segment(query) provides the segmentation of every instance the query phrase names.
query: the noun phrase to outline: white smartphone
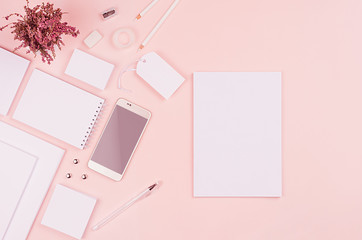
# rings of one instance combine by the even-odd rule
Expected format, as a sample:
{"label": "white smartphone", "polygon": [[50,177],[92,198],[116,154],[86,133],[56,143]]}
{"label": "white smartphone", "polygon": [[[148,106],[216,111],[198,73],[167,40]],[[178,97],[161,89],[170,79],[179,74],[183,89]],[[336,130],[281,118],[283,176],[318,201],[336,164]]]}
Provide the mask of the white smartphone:
{"label": "white smartphone", "polygon": [[104,130],[100,138],[89,162],[88,163],[88,167],[116,181],[120,181],[123,176],[137,146],[151,116],[151,113],[145,109],[124,99],[119,99]]}

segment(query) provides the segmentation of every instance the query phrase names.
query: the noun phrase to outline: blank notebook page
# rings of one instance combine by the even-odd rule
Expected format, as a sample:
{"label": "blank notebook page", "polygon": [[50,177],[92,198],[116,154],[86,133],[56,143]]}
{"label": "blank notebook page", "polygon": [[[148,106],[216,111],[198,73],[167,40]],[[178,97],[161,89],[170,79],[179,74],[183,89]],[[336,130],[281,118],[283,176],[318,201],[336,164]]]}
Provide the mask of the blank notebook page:
{"label": "blank notebook page", "polygon": [[94,95],[65,82],[39,70],[35,69],[32,75],[15,112],[13,117],[18,120],[61,140],[81,149],[83,149],[89,135],[101,109],[104,100]]}
{"label": "blank notebook page", "polygon": [[256,73],[250,72],[241,73],[235,72],[196,72],[194,76],[194,196],[199,197],[277,197],[281,196],[281,73],[273,72]]}

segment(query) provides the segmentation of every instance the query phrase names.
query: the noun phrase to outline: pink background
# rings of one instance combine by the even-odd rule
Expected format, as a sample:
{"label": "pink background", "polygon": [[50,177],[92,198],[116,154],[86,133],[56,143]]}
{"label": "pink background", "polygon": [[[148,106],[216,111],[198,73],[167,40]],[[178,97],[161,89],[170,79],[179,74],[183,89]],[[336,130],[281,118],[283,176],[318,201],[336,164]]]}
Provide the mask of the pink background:
{"label": "pink background", "polygon": [[[362,94],[362,45],[362,2],[358,0],[298,0],[294,1],[280,0],[223,0],[182,0],[150,43],[141,53],[136,53],[137,44],[127,50],[118,50],[111,44],[111,35],[118,27],[129,27],[136,31],[137,43],[140,43],[172,1],[162,0],[139,22],[133,23],[133,19],[151,0],[107,0],[101,1],[57,1],[56,5],[68,13],[63,19],[80,28],[81,34],[77,39],[65,37],[66,47],[58,52],[56,61],[50,66],[21,51],[21,55],[33,60],[30,69],[38,68],[61,78],[106,99],[110,107],[114,105],[118,97],[123,97],[150,110],[154,114],[122,182],[115,182],[87,168],[87,163],[97,138],[109,115],[111,107],[106,109],[89,149],[82,151],[11,119],[31,72],[27,73],[8,115],[0,119],[35,135],[67,150],[64,158],[36,219],[29,235],[30,240],[73,239],[40,224],[55,185],[59,183],[93,196],[99,199],[83,239],[95,240],[138,239],[246,239],[251,240],[346,239],[353,240],[362,239],[362,116],[361,112]],[[283,197],[277,198],[193,198],[192,117],[192,75],[193,71],[281,71],[283,75]],[[122,84],[134,92],[128,93],[116,89],[116,78],[122,67],[150,51],[155,51],[165,59],[186,78],[185,83],[168,101],[164,100],[133,72],[126,73]],[[117,67],[105,91],[101,91],[64,74],[64,70],[74,48],[79,48],[114,63]],[[88,228],[149,184],[159,179],[165,183],[155,194],[137,204],[99,231],[93,232]],[[22,11],[23,0],[1,0],[0,16],[4,16],[13,11]],[[104,35],[104,39],[89,51],[82,41],[93,29],[97,29]],[[8,50],[17,45],[8,30],[0,33],[0,45]],[[106,21],[101,21],[99,12],[114,6],[121,12],[117,17]],[[80,177],[82,173],[87,173],[90,177],[83,182]],[[80,158],[80,165],[72,164],[72,158]],[[72,172],[73,178],[65,179],[66,172]],[[0,19],[0,25],[6,24],[5,19]],[[40,2],[33,0],[32,4]]]}

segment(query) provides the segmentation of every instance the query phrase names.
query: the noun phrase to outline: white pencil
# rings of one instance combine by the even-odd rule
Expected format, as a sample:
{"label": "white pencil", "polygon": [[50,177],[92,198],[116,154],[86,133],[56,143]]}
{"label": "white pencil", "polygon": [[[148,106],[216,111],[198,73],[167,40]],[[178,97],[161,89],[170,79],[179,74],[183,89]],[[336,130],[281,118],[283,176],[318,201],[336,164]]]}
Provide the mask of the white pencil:
{"label": "white pencil", "polygon": [[146,38],[140,45],[138,50],[142,50],[161,26],[164,21],[165,21],[172,11],[176,6],[178,4],[179,0],[175,0],[168,10],[166,12],[153,29]]}
{"label": "white pencil", "polygon": [[141,14],[140,12],[135,19],[136,20],[138,20],[146,14],[159,0],[153,0],[142,12],[141,10]]}

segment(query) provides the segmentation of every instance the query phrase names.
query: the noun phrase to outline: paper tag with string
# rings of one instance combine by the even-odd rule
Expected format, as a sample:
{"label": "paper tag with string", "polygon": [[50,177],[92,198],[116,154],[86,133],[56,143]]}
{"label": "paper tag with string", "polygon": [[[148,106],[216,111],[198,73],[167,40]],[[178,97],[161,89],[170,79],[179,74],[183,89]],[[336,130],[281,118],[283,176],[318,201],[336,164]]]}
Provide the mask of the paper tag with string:
{"label": "paper tag with string", "polygon": [[164,60],[160,56],[154,52],[150,52],[142,57],[137,61],[137,65],[136,69],[129,69],[129,66],[124,69],[121,73],[121,77],[126,71],[134,71],[162,96],[167,99],[178,89],[185,79]]}

